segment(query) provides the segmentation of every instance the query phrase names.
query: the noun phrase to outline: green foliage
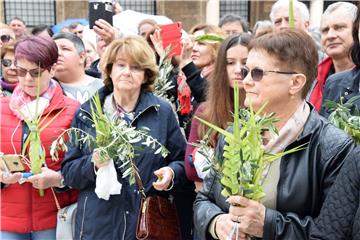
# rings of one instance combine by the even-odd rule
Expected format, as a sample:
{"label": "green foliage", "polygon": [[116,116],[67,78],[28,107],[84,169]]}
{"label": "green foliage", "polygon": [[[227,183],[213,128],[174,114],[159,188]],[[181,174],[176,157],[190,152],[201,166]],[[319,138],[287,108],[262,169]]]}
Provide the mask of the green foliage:
{"label": "green foliage", "polygon": [[154,94],[172,103],[175,102],[173,98],[168,96],[167,92],[173,88],[174,88],[174,86],[170,80],[169,82],[169,76],[171,72],[173,69],[173,67],[171,63],[171,58],[168,58],[167,56],[171,50],[171,46],[168,46],[165,50],[163,54],[160,58],[159,65],[159,72],[156,78],[155,83],[155,87]]}
{"label": "green foliage", "polygon": [[294,17],[294,11],[293,4],[293,0],[289,0],[289,28],[294,29],[295,25],[293,24],[295,24]]}
{"label": "green foliage", "polygon": [[156,152],[154,154],[160,154],[165,158],[168,154],[170,152],[155,139],[148,135],[149,129],[145,128],[137,128],[133,127],[124,120],[115,116],[110,119],[105,113],[104,115],[98,94],[96,94],[92,97],[91,112],[91,117],[96,129],[96,138],[81,129],[75,128],[71,128],[64,131],[52,144],[50,152],[54,160],[58,160],[58,150],[66,151],[68,150],[65,143],[65,137],[68,136],[70,142],[77,144],[87,144],[92,149],[96,148],[100,153],[100,161],[107,161],[109,158],[113,160],[116,166],[121,170],[123,179],[129,177],[130,184],[135,184],[135,175],[138,171],[138,170],[133,160],[135,156],[135,151],[139,149],[134,144],[139,143],[144,147],[148,147]]}
{"label": "green foliage", "polygon": [[360,96],[355,96],[350,99],[345,103],[343,103],[344,98],[341,96],[340,103],[336,103],[336,102],[328,100],[325,101],[325,107],[333,112],[328,117],[330,122],[339,128],[343,130],[353,137],[353,138],[358,145],[360,142],[360,116],[359,111],[353,103],[359,99],[360,99]]}
{"label": "green foliage", "polygon": [[221,42],[225,39],[223,37],[215,34],[202,34],[204,35],[200,35],[194,39],[196,40],[194,41],[201,42],[208,42],[210,43]]}
{"label": "green foliage", "polygon": [[196,147],[198,152],[202,154],[205,158],[207,160],[208,166],[205,167],[201,170],[204,172],[210,169],[211,168],[215,169],[218,173],[220,170],[220,165],[216,155],[215,156],[214,152],[210,146],[210,136],[213,131],[214,130],[210,128],[202,139],[197,143],[191,143],[192,146]]}
{"label": "green foliage", "polygon": [[263,132],[268,130],[274,136],[277,132],[276,128],[272,125],[278,120],[272,117],[275,114],[260,115],[265,105],[255,113],[251,107],[248,109],[239,109],[239,90],[237,85],[234,86],[234,121],[231,125],[234,132],[229,132],[201,119],[196,117],[200,121],[224,136],[225,143],[223,154],[224,161],[219,163],[220,169],[218,173],[221,177],[221,183],[223,187],[222,195],[226,197],[233,195],[240,195],[257,201],[264,197],[265,194],[262,187],[263,175],[264,170],[267,169],[271,162],[287,154],[300,150],[305,145],[302,145],[290,150],[275,154],[266,153],[262,144],[264,139]]}

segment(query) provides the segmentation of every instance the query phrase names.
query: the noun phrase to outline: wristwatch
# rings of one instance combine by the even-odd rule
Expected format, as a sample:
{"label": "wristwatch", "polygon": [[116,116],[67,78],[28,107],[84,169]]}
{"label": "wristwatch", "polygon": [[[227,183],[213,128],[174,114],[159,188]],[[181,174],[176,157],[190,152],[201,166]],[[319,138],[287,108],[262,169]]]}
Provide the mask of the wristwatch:
{"label": "wristwatch", "polygon": [[58,188],[64,188],[65,187],[64,180],[63,176],[61,176],[60,185],[59,184]]}

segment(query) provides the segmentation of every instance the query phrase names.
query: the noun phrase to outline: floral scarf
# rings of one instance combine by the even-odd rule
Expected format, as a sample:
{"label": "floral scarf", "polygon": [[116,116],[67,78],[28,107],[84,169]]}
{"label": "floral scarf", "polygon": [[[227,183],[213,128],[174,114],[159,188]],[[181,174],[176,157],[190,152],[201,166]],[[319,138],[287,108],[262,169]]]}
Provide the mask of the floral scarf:
{"label": "floral scarf", "polygon": [[[32,120],[41,115],[46,108],[48,107],[58,85],[58,84],[55,80],[51,79],[47,90],[37,99],[33,99],[23,91],[19,85],[14,89],[13,93],[10,98],[9,106],[13,113],[21,120]],[[38,102],[38,110],[36,113],[36,102]]]}

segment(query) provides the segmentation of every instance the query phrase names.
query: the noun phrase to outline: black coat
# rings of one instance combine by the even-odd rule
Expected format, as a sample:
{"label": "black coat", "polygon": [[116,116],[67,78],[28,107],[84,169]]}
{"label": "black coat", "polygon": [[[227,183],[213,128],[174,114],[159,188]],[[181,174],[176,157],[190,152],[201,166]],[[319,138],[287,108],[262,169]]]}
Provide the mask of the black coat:
{"label": "black coat", "polygon": [[190,88],[193,96],[198,104],[202,102],[206,101],[206,96],[208,88],[208,84],[207,80],[203,77],[201,75],[201,70],[200,70],[195,66],[193,62],[191,62],[185,66],[181,69],[182,71],[185,75],[187,79],[186,81]]}
{"label": "black coat", "polygon": [[311,232],[311,239],[344,240],[356,240],[360,239],[360,209],[359,207],[360,203],[359,199],[360,191],[360,149],[357,147],[356,152],[358,157],[354,159],[348,159],[344,164],[338,176],[325,201],[319,216],[316,220]]}
{"label": "black coat", "polygon": [[[344,97],[343,103],[347,102],[350,98],[355,96],[359,94],[359,90],[360,68],[354,68],[354,69],[334,74],[329,77],[326,82],[325,88],[323,92],[323,97],[322,106],[320,112],[320,114],[326,118],[330,115],[331,111],[325,108],[325,101],[328,100],[339,102],[341,97]],[[360,110],[360,98],[354,103]]]}
{"label": "black coat", "polygon": [[[118,169],[118,180],[122,185],[121,194],[117,195],[111,195],[108,201],[99,199],[95,193],[95,189],[96,175],[94,171],[94,166],[91,160],[93,150],[89,146],[80,144],[70,146],[62,166],[62,172],[66,185],[80,190],[75,227],[75,239],[102,239],[106,240],[129,239],[135,239],[135,232],[140,203],[140,197],[137,184],[129,185],[128,178],[123,179]],[[144,151],[137,151],[134,160],[138,168],[147,195],[159,195],[168,194],[169,192],[158,192],[152,187],[152,183],[157,180],[153,172],[161,167],[168,166],[172,168],[175,174],[174,183],[174,188],[171,192],[182,186],[186,181],[183,159],[186,146],[186,142],[181,132],[174,113],[170,105],[166,102],[150,93],[142,91],[140,95],[138,103],[135,109],[135,116],[131,126],[138,127],[146,127],[150,129],[149,135],[155,138],[170,151],[169,155],[164,159],[159,153],[155,155],[153,150],[149,149],[144,149]],[[78,110],[73,121],[72,126],[83,130],[94,136],[96,135],[94,126],[91,120],[90,111],[90,101],[86,101]],[[112,93],[106,86],[99,90],[100,101],[103,105],[106,96]]]}
{"label": "black coat", "polygon": [[[312,106],[311,111],[303,131],[297,139],[284,150],[288,150],[304,143],[308,143],[306,148],[291,154],[282,157],[280,167],[280,176],[277,188],[277,204],[276,209],[272,209],[266,208],[264,227],[263,239],[308,239],[310,227],[313,225],[313,218],[317,217],[319,213],[324,200],[339,171],[345,159],[353,160],[354,156],[352,153],[355,146],[354,142],[346,133],[330,124],[327,120],[319,116]],[[223,213],[227,213],[229,209],[229,205],[224,197],[220,193],[222,189],[218,176],[212,172],[205,178],[203,191],[198,194],[194,204],[194,217],[195,227],[201,239],[211,239],[208,229],[210,223],[215,216]],[[225,144],[222,138],[219,143],[221,147]]]}

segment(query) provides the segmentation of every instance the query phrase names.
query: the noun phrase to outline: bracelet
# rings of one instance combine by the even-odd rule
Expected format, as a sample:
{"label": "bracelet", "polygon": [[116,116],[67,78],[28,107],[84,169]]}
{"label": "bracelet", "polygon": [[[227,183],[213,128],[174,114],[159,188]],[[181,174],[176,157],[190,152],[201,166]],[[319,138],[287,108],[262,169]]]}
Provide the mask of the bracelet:
{"label": "bracelet", "polygon": [[172,178],[171,182],[172,180],[170,187],[169,187],[163,191],[169,191],[173,188],[174,184],[175,173],[174,172],[172,168],[168,167],[171,171],[172,173]]}

